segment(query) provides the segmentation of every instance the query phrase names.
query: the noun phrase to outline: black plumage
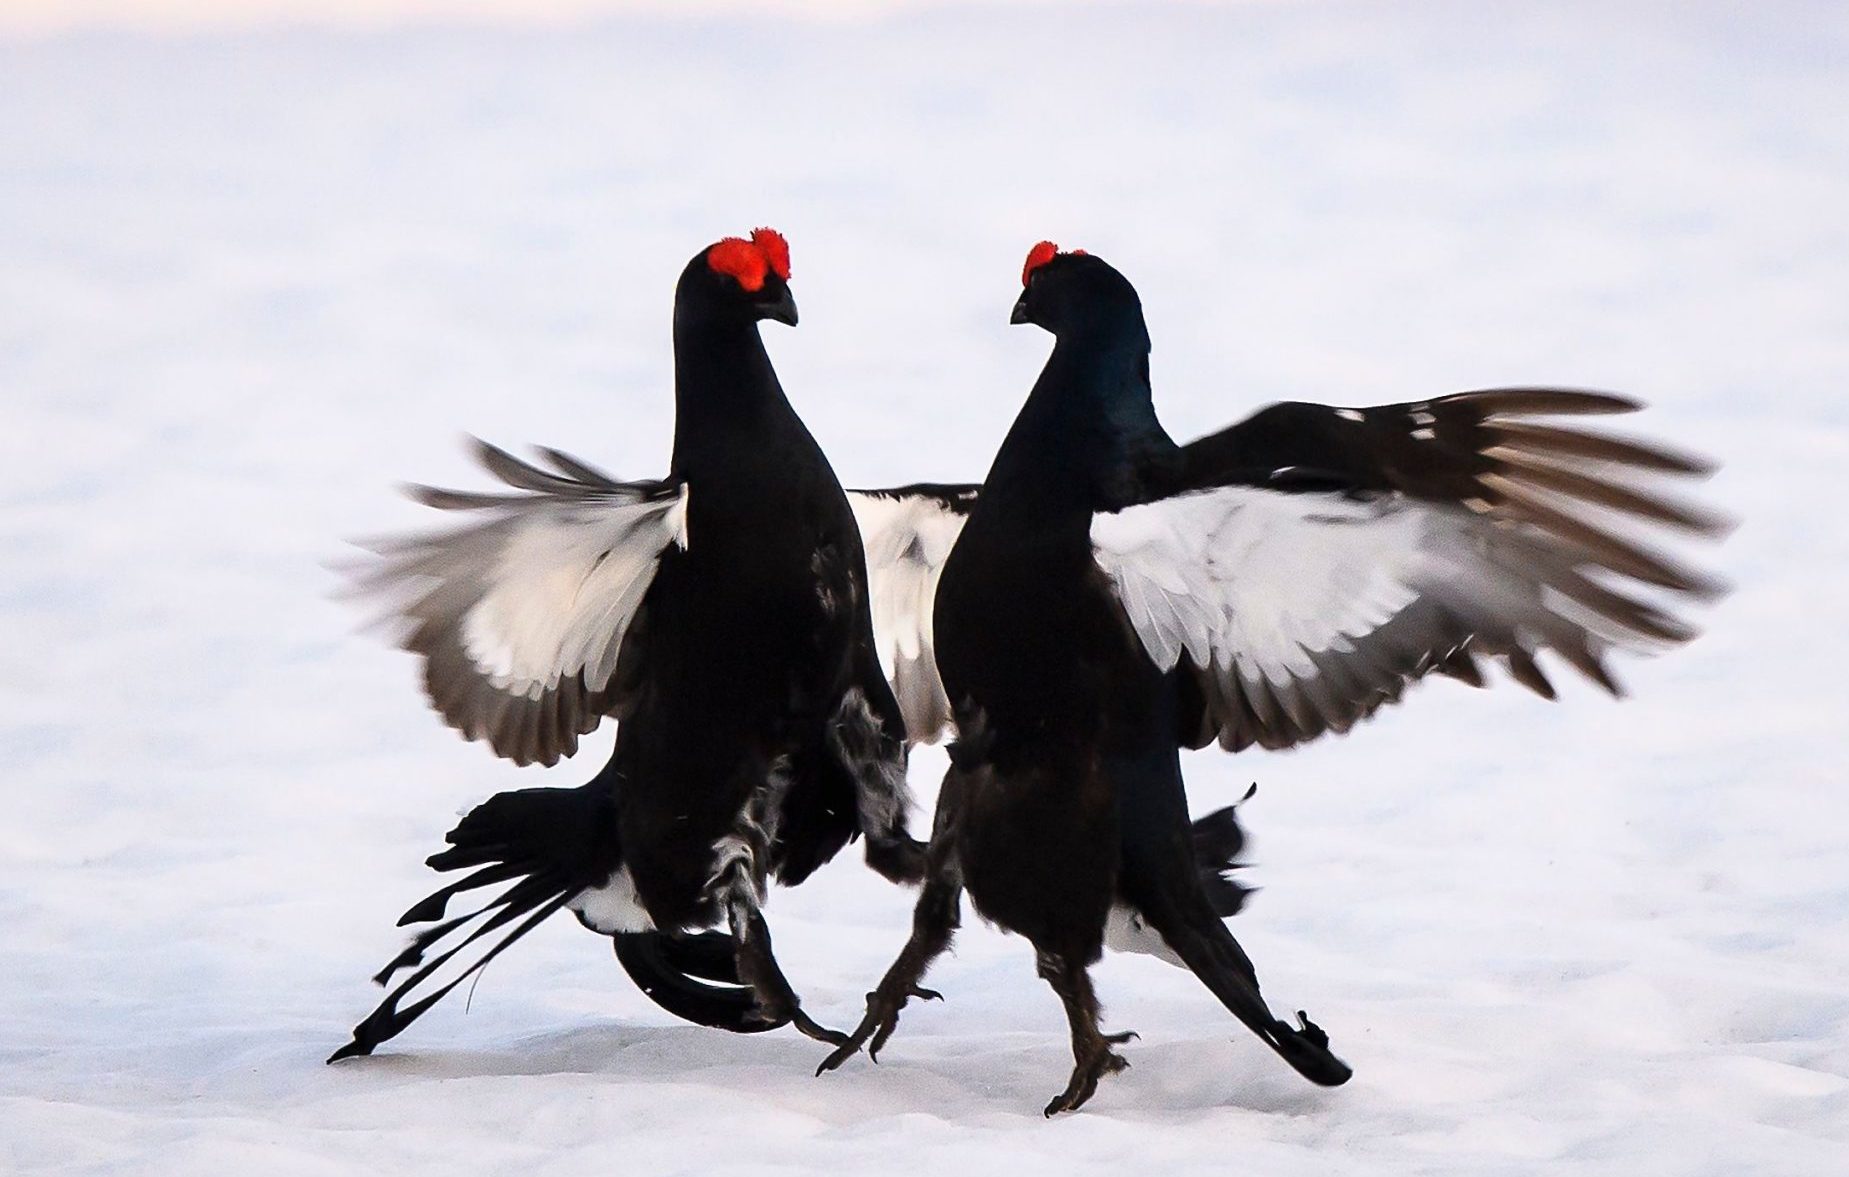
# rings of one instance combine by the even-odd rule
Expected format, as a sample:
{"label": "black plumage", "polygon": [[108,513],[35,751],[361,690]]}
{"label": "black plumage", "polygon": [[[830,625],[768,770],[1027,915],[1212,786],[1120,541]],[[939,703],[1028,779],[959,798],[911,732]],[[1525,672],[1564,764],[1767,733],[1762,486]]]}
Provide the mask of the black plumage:
{"label": "black plumage", "polygon": [[[471,513],[470,525],[387,543],[360,575],[360,588],[388,601],[408,648],[423,656],[429,696],[451,725],[513,760],[552,763],[606,716],[619,721],[610,763],[581,789],[527,789],[494,796],[461,821],[431,867],[473,872],[412,908],[400,923],[437,922],[458,892],[507,885],[485,908],[424,930],[378,978],[418,965],[335,1057],[368,1053],[537,922],[568,906],[591,928],[616,936],[618,957],[651,997],[682,1017],[743,1032],[789,1023],[830,1042],[841,1038],[808,1019],[774,959],[761,905],[769,879],[795,885],[861,834],[870,865],[893,880],[916,880],[923,849],[906,831],[905,728],[875,651],[861,537],[844,491],[782,390],[758,334],[760,319],[796,322],[782,238],[766,231],[701,250],[681,274],[675,297],[676,424],[669,477],[654,483],[621,483],[558,451],[543,451],[548,470],[482,446],[483,462],[514,494],[422,493],[427,504]],[[487,952],[447,984],[440,970],[477,943]]]}
{"label": "black plumage", "polygon": [[1148,930],[1248,1028],[1309,1080],[1335,1086],[1351,1075],[1314,1022],[1277,1019],[1262,1000],[1255,968],[1220,918],[1228,905],[1191,838],[1178,751],[1217,739],[1230,749],[1287,746],[1351,726],[1432,672],[1482,684],[1479,656],[1500,659],[1520,683],[1552,696],[1534,655],[1549,649],[1596,683],[1616,691],[1602,657],[1611,648],[1644,650],[1686,641],[1694,631],[1645,597],[1707,595],[1718,587],[1626,534],[1626,523],[1711,534],[1722,524],[1712,515],[1638,484],[1640,478],[1704,473],[1704,463],[1656,446],[1529,420],[1533,416],[1629,411],[1635,403],[1605,394],[1541,389],[1495,390],[1369,410],[1281,404],[1190,446],[1174,444],[1155,417],[1149,381],[1149,341],[1135,289],[1105,261],[1043,244],[1031,255],[1014,321],[1039,324],[1058,337],[1052,355],[1002,445],[940,573],[933,625],[938,667],[959,735],[940,798],[911,940],[873,994],[857,1033],[822,1064],[831,1070],[864,1045],[877,1052],[933,958],[949,944],[965,889],[979,915],[1032,941],[1039,969],[1068,1011],[1076,1066],[1046,1114],[1077,1108],[1123,1060],[1112,1048],[1129,1036],[1103,1034],[1088,971],[1117,922]]}

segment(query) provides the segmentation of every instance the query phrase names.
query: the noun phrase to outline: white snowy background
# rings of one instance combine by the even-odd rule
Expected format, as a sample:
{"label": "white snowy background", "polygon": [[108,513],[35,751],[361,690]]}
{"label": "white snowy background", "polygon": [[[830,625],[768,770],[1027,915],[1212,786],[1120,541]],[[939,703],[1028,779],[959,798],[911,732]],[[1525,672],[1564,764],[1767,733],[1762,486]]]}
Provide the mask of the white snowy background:
{"label": "white snowy background", "polygon": [[[0,1171],[75,1173],[1253,1173],[1849,1173],[1849,798],[1844,787],[1849,539],[1840,487],[1849,457],[1849,7],[1832,3],[904,5],[547,4],[529,21],[508,3],[5,3],[0,17]],[[557,770],[514,771],[448,732],[422,705],[411,660],[358,633],[324,566],[350,538],[418,522],[395,480],[473,484],[458,437],[557,444],[634,477],[663,471],[670,431],[671,284],[695,249],[761,223],[789,235],[803,326],[765,329],[785,385],[849,485],[979,477],[1050,344],[1006,322],[1025,248],[1042,236],[1105,255],[1139,284],[1152,325],[1157,402],[1174,434],[1192,437],[1280,397],[1370,404],[1513,381],[1619,388],[1653,405],[1630,425],[1724,459],[1704,493],[1744,522],[1708,559],[1738,586],[1690,649],[1622,669],[1635,695],[1621,705],[1573,685],[1558,704],[1437,682],[1351,736],[1291,754],[1191,759],[1195,808],[1228,804],[1251,782],[1255,903],[1235,923],[1279,1010],[1307,1007],[1357,1073],[1345,1089],[1312,1089],[1245,1034],[1191,977],[1142,957],[1099,968],[1109,1026],[1143,1035],[1081,1115],[1041,1120],[1070,1065],[1062,1015],[1022,944],[972,923],[932,980],[949,1000],[909,1011],[882,1061],[812,1078],[821,1048],[789,1031],[743,1038],[674,1023],[634,991],[601,941],[557,919],[368,1062],[321,1065],[378,995],[365,979],[401,942],[390,922],[436,878],[421,866],[457,813],[495,790],[588,777],[609,736]],[[905,935],[909,901],[848,855],[770,908],[784,960],[816,1016],[846,1026]],[[943,761],[917,755],[913,782],[928,800]]]}

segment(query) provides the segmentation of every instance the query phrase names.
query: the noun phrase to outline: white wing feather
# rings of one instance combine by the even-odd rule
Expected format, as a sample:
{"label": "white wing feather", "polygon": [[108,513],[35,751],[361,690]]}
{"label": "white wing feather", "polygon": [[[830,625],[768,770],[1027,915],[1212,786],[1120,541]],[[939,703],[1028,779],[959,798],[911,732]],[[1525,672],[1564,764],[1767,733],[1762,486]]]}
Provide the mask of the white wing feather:
{"label": "white wing feather", "polygon": [[881,666],[901,706],[910,740],[934,743],[950,724],[950,706],[935,664],[932,609],[943,566],[966,518],[940,495],[897,491],[852,491],[847,494],[861,532],[866,558],[875,641]]}
{"label": "white wing feather", "polygon": [[1586,601],[1607,602],[1597,568],[1535,529],[1509,526],[1466,508],[1390,494],[1356,497],[1333,493],[1293,493],[1232,484],[1191,492],[1093,517],[1094,553],[1151,661],[1166,672],[1185,658],[1208,679],[1208,703],[1227,746],[1285,746],[1330,730],[1340,731],[1400,694],[1406,684],[1462,653],[1498,654],[1528,668],[1539,649],[1553,649],[1608,686],[1599,657],[1610,648],[1647,651],[1689,636],[1662,614],[1626,597],[1623,609],[1587,607]]}
{"label": "white wing feather", "polygon": [[562,474],[536,469],[484,444],[479,451],[489,469],[524,493],[488,495],[416,490],[428,505],[473,513],[472,523],[369,544],[376,558],[352,570],[357,594],[383,602],[404,647],[424,657],[425,681],[433,706],[467,738],[488,740],[497,754],[520,763],[553,763],[576,750],[577,737],[595,728],[614,703],[613,682],[625,637],[654,578],[661,554],[671,546],[687,547],[687,485],[615,482],[568,458],[552,456]]}

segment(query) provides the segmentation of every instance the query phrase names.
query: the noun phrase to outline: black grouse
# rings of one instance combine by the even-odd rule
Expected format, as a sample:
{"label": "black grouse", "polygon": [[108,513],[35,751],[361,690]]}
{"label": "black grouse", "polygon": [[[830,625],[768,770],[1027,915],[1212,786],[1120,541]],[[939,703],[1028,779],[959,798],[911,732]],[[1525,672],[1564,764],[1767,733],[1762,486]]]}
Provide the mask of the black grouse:
{"label": "black grouse", "polygon": [[[796,324],[786,242],[772,230],[703,248],[679,277],[673,312],[676,419],[669,476],[659,481],[619,482],[560,452],[544,449],[545,470],[484,444],[478,456],[512,493],[415,492],[430,506],[470,516],[462,526],[384,542],[358,574],[358,590],[386,601],[405,647],[422,657],[428,698],[449,724],[514,762],[553,764],[606,717],[619,721],[613,757],[591,782],[575,789],[528,789],[498,794],[466,815],[430,866],[471,872],[408,910],[399,924],[432,922],[375,980],[414,968],[333,1058],[370,1053],[539,922],[567,907],[589,928],[613,936],[622,963],[655,1001],[686,1019],[745,1032],[788,1023],[831,1043],[843,1038],[810,1020],[776,962],[762,910],[768,878],[795,885],[861,834],[870,866],[892,880],[917,881],[924,848],[907,833],[905,724],[876,646],[860,530],[830,465],[784,395],[759,335],[760,319]],[[483,908],[444,920],[446,905],[462,891],[504,886]]]}
{"label": "black grouse", "polygon": [[1604,658],[1611,649],[1646,651],[1689,641],[1695,631],[1650,600],[1711,596],[1719,586],[1636,541],[1633,523],[1712,535],[1722,522],[1647,485],[1650,477],[1700,475],[1707,464],[1660,447],[1536,419],[1632,411],[1637,403],[1609,394],[1553,389],[1497,389],[1362,410],[1286,402],[1185,446],[1170,440],[1152,409],[1146,325],[1132,284],[1101,259],[1042,243],[1030,253],[1013,319],[1052,331],[1056,345],[977,493],[966,493],[961,516],[939,512],[937,546],[951,548],[940,569],[931,639],[957,738],[939,801],[911,938],[868,1002],[865,1020],[821,1069],[883,1046],[929,965],[950,943],[965,889],[980,916],[1033,942],[1039,972],[1066,1006],[1076,1066],[1046,1114],[1078,1108],[1125,1060],[1111,1048],[1132,1036],[1103,1034],[1088,970],[1105,944],[1160,954],[1192,971],[1233,1015],[1310,1081],[1337,1086],[1351,1075],[1314,1022],[1277,1019],[1262,999],[1254,966],[1222,921],[1192,853],[1178,749],[1204,746],[1284,748],[1355,725],[1431,672],[1482,685],[1481,659],[1499,660],[1519,683],[1549,699],[1554,691],[1534,656],[1544,649],[1616,695]]}

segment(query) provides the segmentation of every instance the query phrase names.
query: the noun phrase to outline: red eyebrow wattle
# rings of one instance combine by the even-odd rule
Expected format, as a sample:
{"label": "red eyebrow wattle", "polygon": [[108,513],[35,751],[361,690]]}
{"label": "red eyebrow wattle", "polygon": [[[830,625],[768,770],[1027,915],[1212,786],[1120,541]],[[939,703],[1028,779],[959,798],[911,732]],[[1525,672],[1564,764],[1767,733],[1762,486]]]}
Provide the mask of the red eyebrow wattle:
{"label": "red eyebrow wattle", "polygon": [[708,266],[716,272],[732,276],[745,291],[755,293],[762,289],[771,264],[762,248],[742,238],[728,237],[711,246],[707,254]]}
{"label": "red eyebrow wattle", "polygon": [[790,279],[791,271],[789,246],[785,238],[776,230],[766,227],[761,227],[753,230],[750,241],[764,254],[771,271],[786,282]]}
{"label": "red eyebrow wattle", "polygon": [[1050,241],[1041,241],[1032,248],[1027,256],[1022,275],[1023,286],[1027,285],[1035,269],[1051,261],[1058,253],[1058,246]]}

